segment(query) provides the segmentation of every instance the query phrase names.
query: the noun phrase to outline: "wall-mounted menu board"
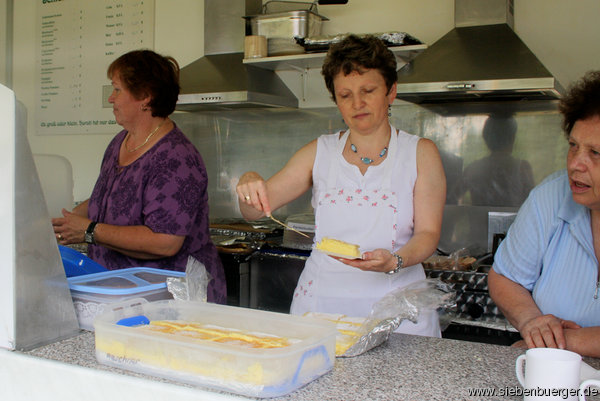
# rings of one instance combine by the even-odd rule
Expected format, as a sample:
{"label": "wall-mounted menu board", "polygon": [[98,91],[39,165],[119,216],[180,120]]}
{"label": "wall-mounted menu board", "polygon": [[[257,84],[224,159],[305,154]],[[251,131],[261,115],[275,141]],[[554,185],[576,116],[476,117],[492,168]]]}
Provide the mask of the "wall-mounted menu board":
{"label": "wall-mounted menu board", "polygon": [[35,117],[38,134],[114,133],[122,128],[116,124],[111,108],[103,108],[103,100],[107,95],[103,88],[110,84],[106,75],[107,66],[120,55],[134,49],[145,48],[154,49],[154,0],[37,0],[37,36],[36,104]]}

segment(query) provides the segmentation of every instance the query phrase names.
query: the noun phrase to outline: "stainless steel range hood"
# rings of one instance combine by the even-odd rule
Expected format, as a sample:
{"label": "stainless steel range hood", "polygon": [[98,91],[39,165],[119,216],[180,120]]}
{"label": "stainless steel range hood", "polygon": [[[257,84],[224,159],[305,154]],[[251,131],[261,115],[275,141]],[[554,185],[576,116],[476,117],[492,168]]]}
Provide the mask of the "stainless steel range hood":
{"label": "stainless steel range hood", "polygon": [[243,64],[243,51],[246,21],[241,17],[260,13],[262,0],[204,0],[204,56],[181,69],[180,76],[181,91],[177,105],[177,110],[191,111],[206,110],[222,110],[242,108],[289,107],[298,107],[298,100],[274,71],[259,68]]}
{"label": "stainless steel range hood", "polygon": [[564,90],[556,79],[520,39],[513,30],[513,8],[512,0],[455,0],[455,28],[429,47],[398,72],[397,98],[416,103],[434,103],[463,101],[510,100],[528,99],[533,100],[558,99]]}

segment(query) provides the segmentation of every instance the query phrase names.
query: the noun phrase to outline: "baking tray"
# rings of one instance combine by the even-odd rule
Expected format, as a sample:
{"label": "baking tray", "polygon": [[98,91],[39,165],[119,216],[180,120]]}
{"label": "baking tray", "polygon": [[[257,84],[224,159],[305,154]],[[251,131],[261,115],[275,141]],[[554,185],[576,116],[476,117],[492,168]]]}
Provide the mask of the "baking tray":
{"label": "baking tray", "polygon": [[[306,53],[327,52],[330,46],[331,45],[344,39],[350,33],[341,33],[343,34],[310,36],[304,37],[297,37],[296,40],[299,45],[303,46]],[[372,33],[372,35],[380,39],[389,47],[416,45],[424,44],[420,40],[405,32],[384,32],[382,33]]]}
{"label": "baking tray", "polygon": [[428,277],[433,278],[438,278],[444,282],[450,284],[453,290],[475,290],[488,291],[487,279],[488,275],[489,267],[480,266],[475,270],[468,271],[454,270],[446,270],[424,269]]}

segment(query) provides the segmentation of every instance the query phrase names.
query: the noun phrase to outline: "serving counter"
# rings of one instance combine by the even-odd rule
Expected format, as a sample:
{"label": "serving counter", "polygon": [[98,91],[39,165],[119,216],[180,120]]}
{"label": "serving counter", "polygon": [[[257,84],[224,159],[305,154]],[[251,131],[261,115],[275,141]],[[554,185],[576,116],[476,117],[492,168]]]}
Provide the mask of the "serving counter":
{"label": "serving counter", "polygon": [[[275,400],[395,400],[515,400],[521,400],[520,387],[514,373],[515,359],[525,351],[505,346],[399,334],[393,334],[387,342],[356,358],[337,358],[333,370],[298,390]],[[95,359],[93,333],[83,331],[81,335],[26,352],[13,352],[0,350],[0,399],[21,400],[43,399],[50,400],[97,400],[116,399],[139,400],[236,400],[244,399],[236,395],[197,388],[101,365]],[[596,369],[600,368],[600,359],[583,358]],[[474,395],[475,391],[486,392]]]}

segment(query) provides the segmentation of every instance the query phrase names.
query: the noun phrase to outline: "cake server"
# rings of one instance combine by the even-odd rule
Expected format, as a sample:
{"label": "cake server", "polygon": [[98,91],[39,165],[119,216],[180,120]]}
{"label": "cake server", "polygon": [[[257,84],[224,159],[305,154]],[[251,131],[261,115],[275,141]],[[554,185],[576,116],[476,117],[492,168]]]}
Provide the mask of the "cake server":
{"label": "cake server", "polygon": [[270,219],[279,224],[290,230],[295,232],[307,238],[310,238],[310,236],[296,229],[295,229],[284,223],[275,218],[271,215],[269,215]]}

